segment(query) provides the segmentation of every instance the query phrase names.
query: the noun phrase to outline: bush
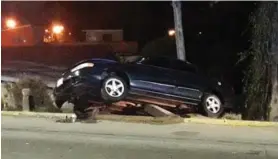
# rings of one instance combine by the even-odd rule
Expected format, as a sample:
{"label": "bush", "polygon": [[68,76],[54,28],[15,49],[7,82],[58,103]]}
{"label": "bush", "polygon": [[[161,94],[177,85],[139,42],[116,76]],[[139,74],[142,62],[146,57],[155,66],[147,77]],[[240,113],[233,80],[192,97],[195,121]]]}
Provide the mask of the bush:
{"label": "bush", "polygon": [[167,56],[172,58],[176,58],[177,57],[176,52],[176,48],[175,39],[167,36],[165,37],[159,38],[152,41],[146,44],[142,49],[140,53],[141,55],[146,56]]}
{"label": "bush", "polygon": [[[5,108],[7,110],[22,110],[22,89],[26,88],[30,88],[31,92],[31,100],[30,107],[31,111],[44,112],[60,112],[60,111],[54,104],[51,98],[49,88],[48,90],[47,86],[41,79],[32,77],[22,77],[18,82],[14,83],[10,83],[5,85],[5,88],[10,97],[12,97],[14,101],[12,105],[9,101]],[[6,103],[8,102],[3,102]]]}

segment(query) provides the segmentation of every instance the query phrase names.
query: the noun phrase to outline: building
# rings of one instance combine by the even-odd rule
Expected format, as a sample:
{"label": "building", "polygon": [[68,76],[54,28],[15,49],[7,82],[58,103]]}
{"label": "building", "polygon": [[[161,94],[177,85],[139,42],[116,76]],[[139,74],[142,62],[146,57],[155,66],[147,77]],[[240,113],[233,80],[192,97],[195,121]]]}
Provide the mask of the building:
{"label": "building", "polygon": [[123,41],[123,30],[83,30],[84,33],[85,31],[86,37],[86,41],[89,42],[119,42]]}
{"label": "building", "polygon": [[43,41],[44,31],[43,27],[36,27],[29,25],[26,25],[22,26],[12,29],[1,30],[1,46],[7,47],[14,46],[32,46],[42,42]]}
{"label": "building", "polygon": [[119,52],[124,52],[137,53],[138,49],[138,45],[137,42],[125,41],[123,37],[123,30],[83,30],[83,32],[85,32],[86,39],[86,43],[93,44],[106,44],[112,47],[114,51]]}
{"label": "building", "polygon": [[[61,42],[54,41],[47,44],[48,46],[52,45],[59,46],[63,46],[71,48],[75,47],[78,48],[84,47],[88,47],[92,46],[93,49],[97,45],[101,46],[105,46],[111,50],[116,52],[127,53],[137,53],[138,49],[137,42],[123,41],[123,30],[83,30],[86,34],[86,41],[75,41],[67,40],[70,38],[68,37],[65,38],[68,39]],[[2,30],[2,34],[1,39],[2,41],[1,46],[4,47],[27,46],[34,46],[38,44],[42,44],[46,42],[44,37],[48,37],[44,28],[42,27],[37,27],[29,25],[24,25],[26,26],[22,26],[12,29]]]}

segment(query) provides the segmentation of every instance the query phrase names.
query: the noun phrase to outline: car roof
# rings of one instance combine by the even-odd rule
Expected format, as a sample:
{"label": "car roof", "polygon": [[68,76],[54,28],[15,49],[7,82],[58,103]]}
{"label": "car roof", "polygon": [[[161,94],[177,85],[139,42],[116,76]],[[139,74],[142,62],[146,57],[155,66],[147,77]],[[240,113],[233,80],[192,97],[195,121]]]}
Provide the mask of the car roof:
{"label": "car roof", "polygon": [[144,56],[144,58],[149,59],[163,59],[171,61],[179,61],[187,64],[190,65],[194,66],[195,65],[187,61],[183,61],[179,59],[167,56]]}

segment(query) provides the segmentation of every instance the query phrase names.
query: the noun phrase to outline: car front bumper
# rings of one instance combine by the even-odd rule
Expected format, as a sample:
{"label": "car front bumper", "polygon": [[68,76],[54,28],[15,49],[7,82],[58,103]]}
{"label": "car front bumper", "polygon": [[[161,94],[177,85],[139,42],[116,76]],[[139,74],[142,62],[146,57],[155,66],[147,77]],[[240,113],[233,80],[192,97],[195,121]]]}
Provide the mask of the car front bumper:
{"label": "car front bumper", "polygon": [[[70,73],[65,75],[57,81],[56,87],[55,87],[53,92],[56,104],[57,103],[62,103],[64,102],[73,100],[79,97],[86,96],[98,97],[100,94],[101,79],[100,76],[94,75],[81,75],[75,76],[74,74]],[[57,104],[58,107],[61,108],[62,104]]]}

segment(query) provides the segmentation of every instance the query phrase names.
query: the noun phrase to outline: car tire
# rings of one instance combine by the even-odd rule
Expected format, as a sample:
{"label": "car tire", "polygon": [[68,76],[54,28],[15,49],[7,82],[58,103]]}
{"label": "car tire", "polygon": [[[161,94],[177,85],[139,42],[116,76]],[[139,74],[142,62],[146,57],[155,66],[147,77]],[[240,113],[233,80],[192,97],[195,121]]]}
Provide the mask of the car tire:
{"label": "car tire", "polygon": [[123,100],[126,96],[128,91],[128,87],[126,81],[120,77],[115,75],[111,75],[104,79],[104,80],[102,84],[101,91],[101,96],[104,101],[109,103],[112,102],[117,102]]}
{"label": "car tire", "polygon": [[55,100],[55,103],[58,108],[61,109],[63,105],[66,101],[62,100]]}
{"label": "car tire", "polygon": [[77,99],[72,103],[74,104],[73,111],[76,116],[77,119],[80,120],[88,118],[88,112],[86,112],[86,110],[89,106],[89,104],[86,98],[84,99]]}
{"label": "car tire", "polygon": [[223,115],[224,111],[224,108],[221,100],[217,95],[211,94],[208,94],[204,95],[201,105],[202,107],[202,112],[205,116],[213,118],[219,118]]}
{"label": "car tire", "polygon": [[80,109],[78,106],[74,106],[73,111],[76,116],[76,119],[79,120],[83,120],[87,119],[89,115],[88,116],[88,111],[87,113],[84,109]]}

